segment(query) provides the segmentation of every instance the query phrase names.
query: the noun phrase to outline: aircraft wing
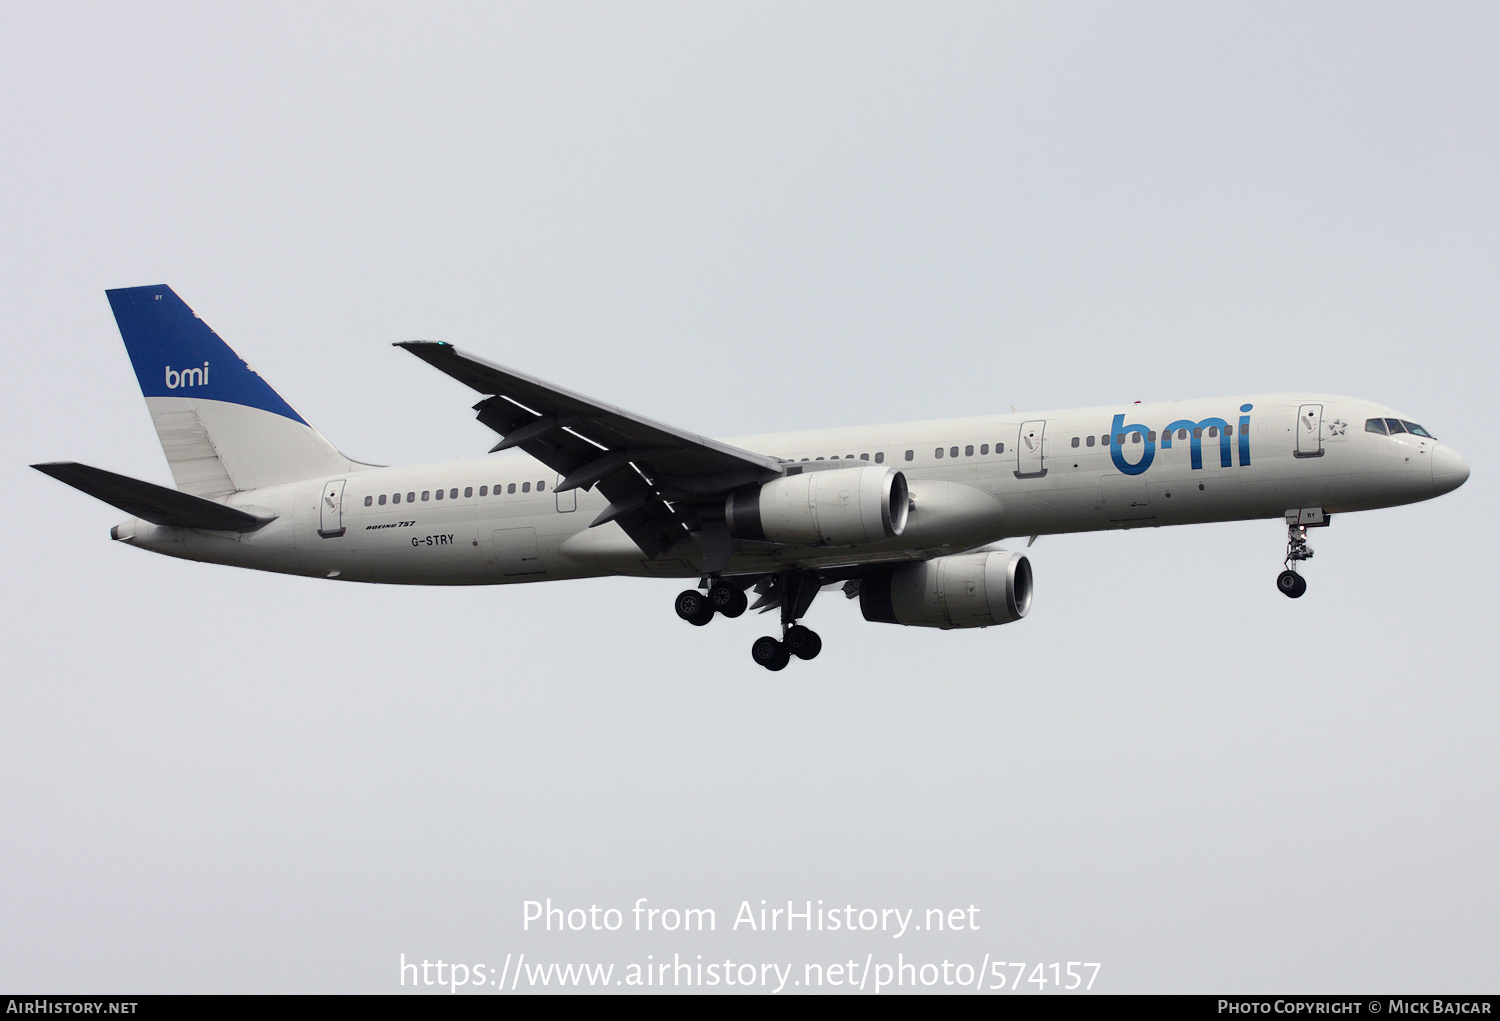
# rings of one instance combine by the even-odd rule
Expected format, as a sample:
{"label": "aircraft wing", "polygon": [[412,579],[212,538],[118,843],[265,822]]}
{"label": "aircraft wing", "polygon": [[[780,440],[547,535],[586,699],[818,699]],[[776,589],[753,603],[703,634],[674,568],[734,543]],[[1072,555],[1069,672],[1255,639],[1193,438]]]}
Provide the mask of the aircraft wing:
{"label": "aircraft wing", "polygon": [[781,476],[783,469],[779,460],[668,426],[461,352],[446,342],[413,341],[396,344],[487,397],[474,406],[479,421],[504,437],[491,452],[517,447],[564,476],[559,490],[597,487],[611,503],[592,525],[614,520],[652,558],[700,527],[696,508],[722,504],[723,496],[735,488]]}

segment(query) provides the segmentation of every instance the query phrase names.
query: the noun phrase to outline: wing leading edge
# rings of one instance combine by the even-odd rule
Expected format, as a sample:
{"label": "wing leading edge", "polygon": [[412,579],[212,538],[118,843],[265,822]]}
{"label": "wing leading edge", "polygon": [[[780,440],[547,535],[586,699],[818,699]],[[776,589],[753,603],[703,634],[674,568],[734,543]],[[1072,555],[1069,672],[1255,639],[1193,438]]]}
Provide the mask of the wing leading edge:
{"label": "wing leading edge", "polygon": [[563,476],[560,490],[597,487],[610,504],[591,525],[616,521],[648,557],[654,557],[702,528],[703,519],[722,519],[723,495],[741,486],[767,481],[785,473],[781,461],[668,426],[461,352],[446,342],[410,341],[396,344],[487,397],[474,406],[479,421],[503,437],[493,450],[517,447]]}

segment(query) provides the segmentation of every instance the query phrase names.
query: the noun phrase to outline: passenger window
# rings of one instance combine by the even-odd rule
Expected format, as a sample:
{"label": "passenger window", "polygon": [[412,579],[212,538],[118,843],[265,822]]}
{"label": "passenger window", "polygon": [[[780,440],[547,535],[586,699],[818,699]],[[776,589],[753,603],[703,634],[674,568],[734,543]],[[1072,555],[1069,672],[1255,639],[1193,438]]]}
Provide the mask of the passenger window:
{"label": "passenger window", "polygon": [[[436,500],[444,500],[444,491],[440,489],[436,491]],[[426,499],[426,495],[424,492],[424,499]]]}
{"label": "passenger window", "polygon": [[1101,436],[1100,441],[1101,446],[1109,446],[1110,442],[1108,434]]}
{"label": "passenger window", "polygon": [[980,451],[981,455],[989,455],[989,444],[981,444]]}
{"label": "passenger window", "polygon": [[1217,438],[1218,434],[1218,427],[1214,426],[1210,426],[1208,430],[1208,436],[1211,438]]}
{"label": "passenger window", "polygon": [[1080,437],[1073,437],[1071,440],[1071,446],[1074,448],[1078,448],[1080,445]]}
{"label": "passenger window", "polygon": [[850,454],[845,455],[846,459],[855,459],[855,455],[852,453],[848,453]]}
{"label": "passenger window", "polygon": [[914,459],[914,451],[910,449],[905,451],[905,460],[909,462]]}
{"label": "passenger window", "polygon": [[423,502],[427,502],[430,497],[430,491],[422,491],[421,498]]}
{"label": "passenger window", "polygon": [[1152,430],[1147,432],[1147,437],[1148,441],[1155,443],[1157,439],[1156,431]]}
{"label": "passenger window", "polygon": [[876,464],[883,463],[885,456],[883,452],[877,452],[874,459]]}
{"label": "passenger window", "polygon": [[1188,431],[1185,429],[1178,429],[1178,440],[1186,440],[1188,437]]}
{"label": "passenger window", "polygon": [[808,462],[810,458],[805,457],[801,458],[801,462]]}
{"label": "passenger window", "polygon": [[943,448],[939,447],[935,449],[934,455],[936,459],[941,459],[944,455]]}
{"label": "passenger window", "polygon": [[1399,420],[1393,419],[1387,419],[1386,423],[1389,429],[1391,435],[1394,435],[1407,432]]}
{"label": "passenger window", "polygon": [[1117,434],[1116,443],[1122,446],[1125,442],[1125,433]]}
{"label": "passenger window", "polygon": [[372,506],[373,502],[373,496],[366,496],[364,500],[364,506],[368,507]]}
{"label": "passenger window", "polygon": [[449,499],[458,499],[458,488],[454,488],[449,491]]}
{"label": "passenger window", "polygon": [[386,505],[387,501],[387,496],[383,494],[378,497],[378,505],[382,506]]}
{"label": "passenger window", "polygon": [[1379,418],[1373,418],[1366,421],[1365,432],[1375,433],[1382,435],[1387,435],[1388,431],[1383,420]]}
{"label": "passenger window", "polygon": [[545,480],[537,482],[537,491],[541,492],[545,490]]}
{"label": "passenger window", "polygon": [[1203,432],[1202,427],[1196,427],[1192,430],[1192,434],[1194,438],[1202,438]]}
{"label": "passenger window", "polygon": [[393,495],[392,502],[394,504],[401,504],[401,494],[398,493]]}
{"label": "passenger window", "polygon": [[[415,492],[407,492],[406,499],[408,503],[415,502],[415,498],[416,496]],[[424,497],[425,500],[425,494]]]}
{"label": "passenger window", "polygon": [[488,495],[488,486],[481,486],[479,490],[479,496],[484,497]]}
{"label": "passenger window", "polygon": [[531,484],[528,482],[522,484],[522,492],[526,493],[530,492]]}
{"label": "passenger window", "polygon": [[1089,435],[1086,439],[1085,445],[1091,448],[1096,445],[1096,440],[1093,435]]}
{"label": "passenger window", "polygon": [[1005,446],[1002,442],[996,445],[995,450],[997,454],[1003,453],[1005,449]]}
{"label": "passenger window", "polygon": [[814,459],[817,461],[824,461],[826,457],[822,456],[819,456]]}
{"label": "passenger window", "polygon": [[1141,433],[1138,431],[1132,431],[1130,434],[1131,438],[1131,442],[1139,444],[1141,441]]}
{"label": "passenger window", "polygon": [[957,457],[959,449],[956,445],[950,449],[950,457]]}
{"label": "passenger window", "polygon": [[1227,437],[1233,435],[1233,426],[1226,426],[1224,429],[1224,433]]}
{"label": "passenger window", "polygon": [[860,456],[860,460],[869,461],[871,456],[867,453],[862,453]]}
{"label": "passenger window", "polygon": [[512,483],[507,485],[507,494],[514,494],[516,491],[516,484]]}
{"label": "passenger window", "polygon": [[465,487],[464,492],[465,499],[473,497],[473,487]]}
{"label": "passenger window", "polygon": [[965,456],[974,456],[974,449],[973,445],[967,445],[965,448]]}

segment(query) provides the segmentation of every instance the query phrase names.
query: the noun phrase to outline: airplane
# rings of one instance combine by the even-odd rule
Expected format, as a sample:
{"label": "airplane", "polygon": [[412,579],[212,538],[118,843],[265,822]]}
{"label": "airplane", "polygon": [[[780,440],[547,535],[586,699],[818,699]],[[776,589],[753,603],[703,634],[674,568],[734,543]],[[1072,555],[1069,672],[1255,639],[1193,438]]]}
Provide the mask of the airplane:
{"label": "airplane", "polygon": [[780,611],[781,632],[753,642],[752,660],[771,671],[818,656],[823,641],[801,622],[819,591],[841,588],[871,622],[946,629],[1005,625],[1027,616],[1034,596],[1029,558],[998,545],[1009,539],[1087,531],[1267,518],[1284,518],[1289,533],[1278,590],[1295,599],[1307,590],[1299,565],[1313,556],[1306,530],[1329,525],[1333,515],[1418,502],[1452,492],[1470,476],[1465,458],[1404,414],[1368,401],[1324,394],[1286,393],[1147,403],[710,439],[634,414],[430,340],[396,344],[479,394],[476,418],[500,437],[490,453],[517,450],[506,456],[397,467],[363,464],[343,455],[224,343],[168,286],[156,285],[106,291],[175,482],[173,489],[70,461],[32,466],[131,515],[109,533],[120,543],[179,558],[341,581],[433,585],[492,585],[619,575],[699,580],[675,598],[676,615],[697,626],[754,609]]}

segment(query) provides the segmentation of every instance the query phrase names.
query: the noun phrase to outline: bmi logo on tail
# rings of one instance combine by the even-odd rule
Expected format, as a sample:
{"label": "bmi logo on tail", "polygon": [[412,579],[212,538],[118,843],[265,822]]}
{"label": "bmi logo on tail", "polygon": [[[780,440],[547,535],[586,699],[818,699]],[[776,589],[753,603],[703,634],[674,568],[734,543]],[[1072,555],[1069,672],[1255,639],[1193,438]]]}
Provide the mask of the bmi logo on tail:
{"label": "bmi logo on tail", "polygon": [[165,384],[168,389],[175,389],[183,387],[207,385],[208,381],[209,362],[205,361],[201,369],[197,368],[174,370],[169,365],[165,367]]}

